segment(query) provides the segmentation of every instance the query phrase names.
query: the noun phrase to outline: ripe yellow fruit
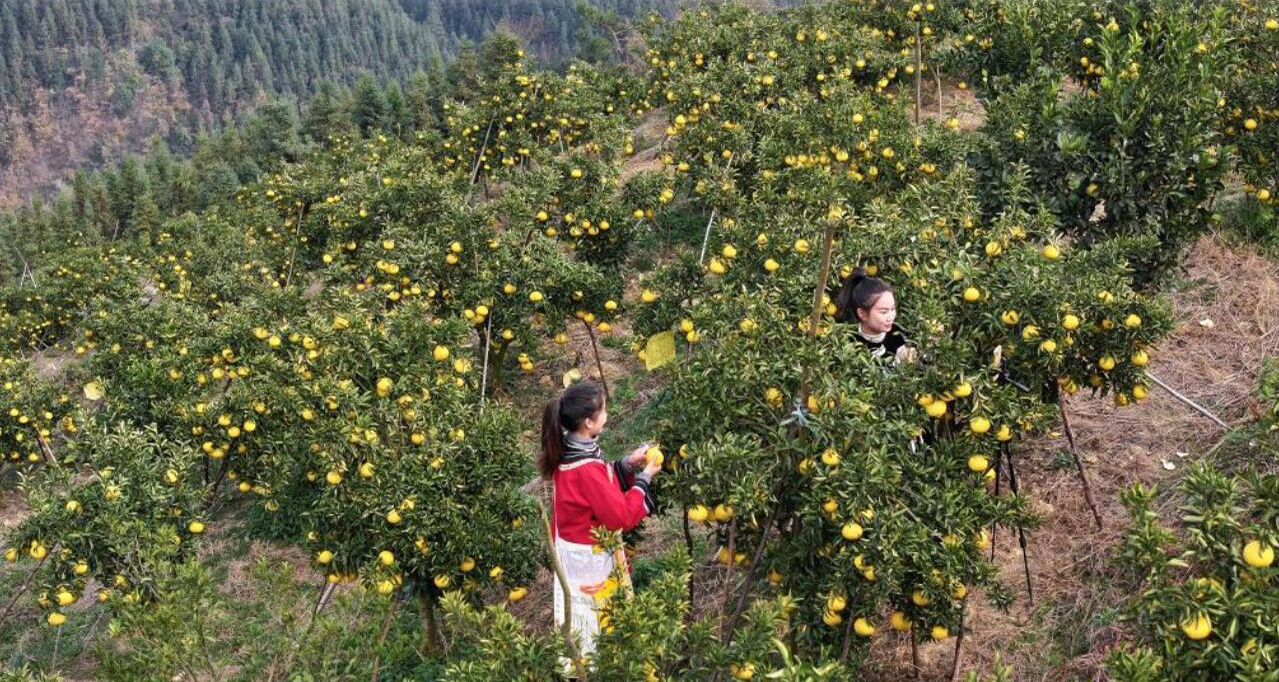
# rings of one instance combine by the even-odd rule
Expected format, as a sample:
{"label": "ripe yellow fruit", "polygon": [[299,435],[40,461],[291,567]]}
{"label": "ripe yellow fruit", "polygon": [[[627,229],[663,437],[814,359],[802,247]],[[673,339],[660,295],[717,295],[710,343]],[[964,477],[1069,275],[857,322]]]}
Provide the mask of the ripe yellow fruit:
{"label": "ripe yellow fruit", "polygon": [[770,273],[774,272],[779,269],[780,265],[777,261],[771,258],[765,260],[763,267],[766,271]]}
{"label": "ripe yellow fruit", "polygon": [[323,550],[317,553],[316,558],[317,563],[324,565],[331,563],[334,557],[333,551]]}
{"label": "ripe yellow fruit", "polygon": [[1141,317],[1135,314],[1129,314],[1125,319],[1124,323],[1125,327],[1132,328],[1137,328],[1142,325],[1142,321]]}
{"label": "ripe yellow fruit", "polygon": [[1147,365],[1149,360],[1148,354],[1145,351],[1139,350],[1133,353],[1130,359],[1133,365],[1139,367],[1143,367]]}
{"label": "ripe yellow fruit", "polygon": [[794,243],[794,249],[797,253],[802,254],[808,253],[810,249],[810,245],[808,241],[802,238],[796,240]]}
{"label": "ripe yellow fruit", "polygon": [[962,382],[953,389],[953,395],[959,398],[964,398],[970,396],[972,392],[972,387],[970,383],[966,382]]}
{"label": "ripe yellow fruit", "polygon": [[52,627],[59,627],[65,624],[66,620],[66,616],[63,613],[53,612],[48,615],[47,620],[48,625]]}
{"label": "ripe yellow fruit", "polygon": [[359,466],[358,472],[362,479],[371,479],[374,475],[374,468],[372,463],[366,462]]}
{"label": "ripe yellow fruit", "polygon": [[1245,129],[1250,131],[1256,129],[1258,124],[1256,120],[1252,118],[1245,119],[1244,125]]}
{"label": "ripe yellow fruit", "polygon": [[384,595],[390,595],[394,590],[394,583],[390,580],[383,580],[378,583],[376,588],[378,593]]}
{"label": "ripe yellow fruit", "polygon": [[79,562],[73,566],[73,573],[78,576],[82,576],[88,573],[89,569],[89,565],[83,562]]}
{"label": "ripe yellow fruit", "polygon": [[931,627],[931,638],[935,641],[942,641],[948,638],[950,635],[948,628],[944,626],[939,625]]}
{"label": "ripe yellow fruit", "polygon": [[1008,310],[1001,314],[1001,321],[1007,326],[1014,326],[1019,323],[1020,318],[1019,313],[1014,310]]}
{"label": "ripe yellow fruit", "polygon": [[664,455],[658,446],[654,446],[647,449],[645,453],[646,463],[661,466],[664,461]]}
{"label": "ripe yellow fruit", "polygon": [[853,522],[849,522],[844,525],[841,530],[841,534],[847,541],[856,541],[862,537],[864,530],[860,524]]}
{"label": "ripe yellow fruit", "polygon": [[191,521],[188,525],[188,530],[191,534],[196,535],[203,533],[205,529],[205,525],[199,521]]}
{"label": "ripe yellow fruit", "polygon": [[1113,369],[1116,361],[1112,356],[1104,356],[1098,360],[1098,366],[1105,371],[1109,371]]}
{"label": "ripe yellow fruit", "polygon": [[391,566],[395,564],[396,559],[393,553],[387,550],[382,550],[378,555],[378,559],[381,564],[385,566]]}
{"label": "ripe yellow fruit", "polygon": [[911,622],[904,612],[900,611],[894,611],[890,616],[890,624],[893,629],[900,631],[908,631],[911,627]]}
{"label": "ripe yellow fruit", "polygon": [[926,413],[933,418],[940,418],[946,414],[947,410],[947,403],[942,400],[935,400],[931,402],[924,408]]}
{"label": "ripe yellow fruit", "polygon": [[709,517],[709,510],[703,505],[698,504],[688,508],[687,515],[690,521],[702,523],[706,521]]}
{"label": "ripe yellow fruit", "polygon": [[1051,339],[1046,339],[1040,344],[1040,348],[1043,352],[1048,353],[1054,353],[1057,349],[1057,345],[1055,340]]}
{"label": "ripe yellow fruit", "polygon": [[755,670],[754,665],[750,663],[747,663],[739,667],[734,664],[729,668],[736,680],[749,680],[753,678]]}
{"label": "ripe yellow fruit", "polygon": [[911,601],[917,606],[923,607],[927,606],[931,603],[931,599],[924,594],[921,590],[916,590],[912,592]]}
{"label": "ripe yellow fruit", "polygon": [[451,577],[444,575],[438,575],[434,577],[433,582],[438,589],[446,589],[451,583]]}
{"label": "ripe yellow fruit", "polygon": [[460,564],[460,570],[465,573],[474,570],[476,563],[474,559],[467,557]]}
{"label": "ripe yellow fruit", "polygon": [[869,623],[864,617],[858,617],[853,624],[853,629],[856,634],[865,637],[870,637],[874,635],[877,629]]}
{"label": "ripe yellow fruit", "polygon": [[329,471],[325,478],[327,483],[332,486],[335,486],[341,483],[343,479],[341,473],[334,471]]}
{"label": "ripe yellow fruit", "polygon": [[990,430],[991,426],[990,420],[984,417],[976,417],[971,420],[969,425],[972,432],[979,435],[985,434]]}
{"label": "ripe yellow fruit", "polygon": [[63,588],[56,595],[56,600],[59,606],[67,606],[73,604],[76,600],[75,596]]}
{"label": "ripe yellow fruit", "polygon": [[831,448],[827,448],[821,456],[821,459],[824,464],[828,466],[835,466],[839,464],[841,458],[838,452]]}
{"label": "ripe yellow fruit", "polygon": [[1148,389],[1143,385],[1134,385],[1132,391],[1132,395],[1135,400],[1144,400],[1148,395]]}
{"label": "ripe yellow fruit", "polygon": [[646,304],[655,302],[659,297],[657,293],[651,290],[646,289],[641,292],[640,297],[641,302],[646,303]]}
{"label": "ripe yellow fruit", "polygon": [[971,455],[967,461],[967,466],[971,471],[979,473],[985,472],[990,466],[988,458],[982,455]]}
{"label": "ripe yellow fruit", "polygon": [[823,613],[823,621],[827,626],[834,627],[842,623],[842,617],[837,613],[832,612],[828,610]]}
{"label": "ripe yellow fruit", "polygon": [[739,330],[744,334],[752,334],[758,328],[758,324],[751,318],[745,318],[739,322]]}
{"label": "ripe yellow fruit", "polygon": [[980,290],[975,287],[970,286],[964,290],[963,295],[964,300],[971,303],[980,300],[981,294]]}
{"label": "ripe yellow fruit", "polygon": [[1256,196],[1257,200],[1264,203],[1269,201],[1271,197],[1271,192],[1267,189],[1258,189]]}
{"label": "ripe yellow fruit", "polygon": [[524,587],[516,587],[508,592],[508,600],[513,603],[517,603],[526,597],[528,593],[528,588]]}
{"label": "ripe yellow fruit", "polygon": [[530,302],[535,303],[539,303],[544,300],[544,295],[539,291],[534,290],[530,293],[528,298]]}
{"label": "ripe yellow fruit", "polygon": [[386,397],[390,392],[395,382],[390,377],[382,377],[377,381],[376,388],[377,394],[382,397]]}
{"label": "ripe yellow fruit", "polygon": [[1181,623],[1181,628],[1186,637],[1195,641],[1199,641],[1207,638],[1212,633],[1212,625],[1210,619],[1206,614],[1201,613]]}
{"label": "ripe yellow fruit", "polygon": [[828,598],[827,605],[827,609],[832,612],[839,612],[846,608],[846,600],[843,596],[835,595]]}
{"label": "ripe yellow fruit", "polygon": [[440,362],[446,361],[450,355],[450,349],[442,345],[437,345],[433,351],[433,357],[435,361]]}
{"label": "ripe yellow fruit", "polygon": [[1078,328],[1081,321],[1075,314],[1066,314],[1062,319],[1061,327],[1068,331],[1072,331]]}
{"label": "ripe yellow fruit", "polygon": [[734,512],[733,507],[725,504],[717,504],[712,512],[713,519],[718,522],[726,522],[732,519]]}
{"label": "ripe yellow fruit", "polygon": [[1055,245],[1049,244],[1042,249],[1042,255],[1049,260],[1054,260],[1060,257],[1061,254],[1059,249]]}
{"label": "ripe yellow fruit", "polygon": [[402,518],[398,511],[393,509],[387,513],[386,517],[386,521],[391,525],[397,525],[402,522]]}
{"label": "ripe yellow fruit", "polygon": [[980,551],[984,551],[990,548],[991,543],[989,535],[985,529],[982,529],[978,534],[974,541],[974,546]]}
{"label": "ripe yellow fruit", "polygon": [[717,275],[721,275],[726,274],[727,268],[723,262],[718,258],[712,258],[709,264],[708,268],[711,273]]}
{"label": "ripe yellow fruit", "polygon": [[1263,568],[1268,567],[1274,562],[1274,549],[1268,544],[1264,544],[1258,540],[1252,540],[1246,544],[1242,552],[1243,558],[1248,565],[1255,568]]}

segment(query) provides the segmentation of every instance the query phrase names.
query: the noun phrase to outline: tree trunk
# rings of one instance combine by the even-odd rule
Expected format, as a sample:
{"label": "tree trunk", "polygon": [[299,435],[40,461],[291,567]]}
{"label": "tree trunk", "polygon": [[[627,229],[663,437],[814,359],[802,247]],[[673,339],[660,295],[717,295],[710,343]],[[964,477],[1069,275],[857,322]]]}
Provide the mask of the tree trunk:
{"label": "tree trunk", "polygon": [[425,590],[418,593],[422,633],[422,637],[419,649],[422,656],[426,658],[436,658],[443,654],[443,648],[435,611],[436,607],[436,597]]}

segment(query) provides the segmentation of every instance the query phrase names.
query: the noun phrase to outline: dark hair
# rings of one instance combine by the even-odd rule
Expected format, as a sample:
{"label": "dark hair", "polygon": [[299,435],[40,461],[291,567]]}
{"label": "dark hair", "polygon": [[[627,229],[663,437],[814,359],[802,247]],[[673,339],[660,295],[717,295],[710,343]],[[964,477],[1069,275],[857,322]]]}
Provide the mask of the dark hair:
{"label": "dark hair", "polygon": [[565,453],[564,434],[578,430],[583,421],[599,413],[604,407],[605,395],[601,385],[589,378],[566,388],[558,397],[548,402],[544,410],[542,420],[541,451],[538,463],[539,471],[543,477],[550,478],[558,467]]}
{"label": "dark hair", "polygon": [[893,292],[893,288],[880,278],[873,276],[869,276],[864,268],[858,267],[845,279],[836,300],[837,310],[836,319],[840,321],[857,321],[856,310],[870,310],[882,294],[888,292]]}

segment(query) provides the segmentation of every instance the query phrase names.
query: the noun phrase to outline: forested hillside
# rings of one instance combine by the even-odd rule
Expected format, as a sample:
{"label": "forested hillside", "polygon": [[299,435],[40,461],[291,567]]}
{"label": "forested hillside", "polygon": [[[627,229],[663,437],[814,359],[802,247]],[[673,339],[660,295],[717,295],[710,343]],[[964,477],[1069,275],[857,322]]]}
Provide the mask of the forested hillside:
{"label": "forested hillside", "polygon": [[[298,103],[313,94],[327,81],[349,86],[365,73],[382,83],[438,72],[463,44],[502,26],[520,35],[545,62],[559,61],[577,45],[583,21],[572,0],[519,0],[496,2],[467,0],[69,0],[0,0],[0,206],[10,206],[40,190],[47,192],[79,166],[118,162],[125,153],[149,149],[157,136],[182,155],[191,152],[198,132],[221,129],[270,97],[281,96]],[[593,5],[627,14],[663,4],[660,0],[607,0]]]}

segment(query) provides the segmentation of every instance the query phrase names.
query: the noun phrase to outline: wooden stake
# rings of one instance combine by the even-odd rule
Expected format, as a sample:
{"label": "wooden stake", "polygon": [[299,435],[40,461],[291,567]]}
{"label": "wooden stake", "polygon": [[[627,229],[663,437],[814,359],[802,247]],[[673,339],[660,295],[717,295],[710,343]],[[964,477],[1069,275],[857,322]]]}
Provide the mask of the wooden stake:
{"label": "wooden stake", "polygon": [[[1033,587],[1028,559],[1027,542],[1024,527],[1017,525],[1018,541],[1022,552],[1029,604],[1034,605]],[[1007,443],[1001,445],[1007,460],[1010,486],[1015,498],[1019,498],[1020,496],[1013,458]]]}
{"label": "wooden stake", "polygon": [[600,356],[593,329],[589,323],[584,320],[582,320],[589,336],[601,383],[606,396],[606,400],[611,400],[608,384],[604,373]]}
{"label": "wooden stake", "polygon": [[957,678],[961,660],[962,648],[965,628],[964,624],[966,609],[966,602],[961,608],[961,613],[959,631],[956,640],[955,651],[953,659],[951,671],[948,679],[952,682]]}
{"label": "wooden stake", "polygon": [[1091,486],[1083,463],[1079,455],[1067,413],[1066,397],[1059,389],[1059,397],[1058,401],[1063,425],[1063,430],[1067,438],[1069,446],[1084,492],[1086,502],[1093,515],[1098,530],[1103,529],[1103,523],[1094,500]]}
{"label": "wooden stake", "polygon": [[921,22],[917,20],[915,26],[915,100],[914,121],[915,125],[919,125],[922,105],[922,43],[921,30],[920,26]]}

